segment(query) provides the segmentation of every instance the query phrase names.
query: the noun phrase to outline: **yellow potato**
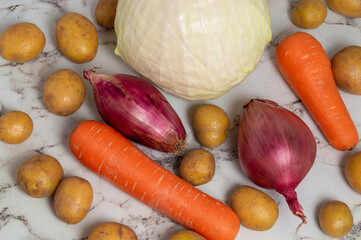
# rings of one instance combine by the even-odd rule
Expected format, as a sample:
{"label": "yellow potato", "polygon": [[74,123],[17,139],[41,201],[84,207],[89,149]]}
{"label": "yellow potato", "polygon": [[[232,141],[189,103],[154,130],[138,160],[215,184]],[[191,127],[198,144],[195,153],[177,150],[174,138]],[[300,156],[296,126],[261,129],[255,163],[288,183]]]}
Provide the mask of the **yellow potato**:
{"label": "yellow potato", "polygon": [[55,192],[56,188],[61,180],[63,176],[63,169],[61,165],[58,160],[51,156],[47,155],[38,155],[27,160],[22,164],[18,170],[17,177],[20,185],[25,192],[30,196],[36,198],[42,198],[51,196]]}
{"label": "yellow potato", "polygon": [[331,62],[332,71],[334,76],[335,81],[338,87],[344,91],[350,93],[350,94],[361,95],[361,46],[347,46],[338,52],[332,57]]}
{"label": "yellow potato", "polygon": [[347,160],[345,168],[345,172],[346,178],[348,182],[353,189],[360,194],[361,194],[361,152],[356,152]]}
{"label": "yellow potato", "polygon": [[109,29],[114,27],[114,22],[116,14],[116,10],[118,2],[118,0],[99,0],[96,7],[95,12],[96,20],[98,25],[104,28]]}
{"label": "yellow potato", "polygon": [[58,186],[55,193],[54,198],[54,206],[56,214],[60,219],[66,223],[71,224],[75,224],[81,221],[87,214],[91,206],[93,199],[93,190],[91,184],[85,179],[78,177],[73,176],[63,179]]}
{"label": "yellow potato", "polygon": [[46,81],[44,86],[43,93],[44,102],[48,110],[53,113],[60,116],[67,116],[75,112],[80,108],[83,103],[85,99],[86,93],[86,89],[82,78],[76,73],[70,70],[66,69],[62,69],[52,73]]}
{"label": "yellow potato", "polygon": [[347,17],[356,18],[360,18],[361,16],[361,5],[360,0],[341,0],[343,1],[337,0],[327,0],[327,4],[331,10],[332,10],[337,13]]}
{"label": "yellow potato", "polygon": [[12,25],[3,32],[0,36],[0,53],[2,57],[9,61],[14,62],[26,62],[31,60],[38,56],[41,53],[45,46],[46,40],[44,34],[35,24],[24,22]]}
{"label": "yellow potato", "polygon": [[327,16],[327,8],[323,1],[321,0],[300,0],[295,6],[292,11],[292,20],[295,25],[301,28],[308,29],[313,29],[319,27],[325,20]]}
{"label": "yellow potato", "polygon": [[30,116],[24,112],[20,111],[11,111],[6,113],[0,117],[0,140],[7,143],[12,144],[17,144],[25,141],[31,134],[33,130],[33,122]]}
{"label": "yellow potato", "polygon": [[278,218],[279,214],[278,207],[275,202],[270,196],[259,190],[255,188],[248,186],[242,186],[236,190],[233,194],[231,198],[231,206],[239,218],[242,225],[243,225],[247,228],[258,231],[264,231],[269,229],[273,227]]}
{"label": "yellow potato", "polygon": [[88,240],[138,240],[136,233],[129,227],[123,224],[118,223],[114,222],[108,222],[100,225],[99,225],[93,229],[88,237]]}
{"label": "yellow potato", "polygon": [[348,206],[344,202],[338,201],[329,201],[323,205],[319,213],[319,220],[320,226],[323,232],[327,235],[334,238],[340,238],[346,235],[352,229],[353,223],[353,217],[351,212]]}
{"label": "yellow potato", "polygon": [[198,150],[193,150],[186,154],[186,155],[182,160],[180,164],[180,174],[181,178],[185,180],[191,184],[195,186],[207,183],[213,178],[215,170],[215,160],[211,152],[204,149],[196,149]]}
{"label": "yellow potato", "polygon": [[206,240],[206,238],[205,238],[199,234],[193,231],[189,230],[183,230],[174,234],[169,240]]}
{"label": "yellow potato", "polygon": [[229,128],[229,120],[227,115],[225,111],[219,107],[214,105],[208,104],[203,104],[205,105],[198,106],[195,110],[192,121],[193,125],[193,128],[195,131],[197,139],[202,145],[208,148],[213,149],[219,146],[226,141],[228,128]]}
{"label": "yellow potato", "polygon": [[89,19],[82,15],[75,13],[67,13],[58,20],[56,24],[55,31],[56,41],[60,51],[62,52],[62,54],[70,60],[76,63],[85,63],[90,61],[94,59],[96,55],[98,47],[98,40],[97,31],[93,23]]}

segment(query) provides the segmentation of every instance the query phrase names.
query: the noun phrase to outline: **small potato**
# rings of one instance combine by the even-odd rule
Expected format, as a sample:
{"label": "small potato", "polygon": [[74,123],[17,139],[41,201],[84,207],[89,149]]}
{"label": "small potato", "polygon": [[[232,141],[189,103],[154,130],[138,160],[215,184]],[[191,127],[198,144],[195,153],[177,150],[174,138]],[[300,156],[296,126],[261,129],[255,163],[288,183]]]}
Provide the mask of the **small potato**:
{"label": "small potato", "polygon": [[44,102],[48,110],[53,113],[60,116],[67,116],[77,111],[82,105],[85,99],[86,93],[86,89],[82,78],[76,73],[70,70],[66,69],[62,69],[57,71],[50,75],[46,81],[44,86],[43,93]]}
{"label": "small potato", "polygon": [[51,196],[55,191],[57,187],[63,176],[63,169],[61,165],[58,160],[51,156],[47,155],[38,155],[27,160],[22,164],[18,170],[17,177],[20,185],[25,192],[30,196],[36,198],[42,198]]}
{"label": "small potato", "polygon": [[344,236],[349,233],[352,228],[353,224],[353,217],[351,212],[348,206],[344,202],[338,201],[329,201],[323,205],[319,213],[319,220],[320,226],[323,232],[327,235],[334,238],[340,238]]}
{"label": "small potato", "polygon": [[278,207],[275,202],[270,196],[259,190],[249,186],[242,186],[236,190],[233,194],[231,198],[231,206],[239,218],[242,225],[250,229],[258,231],[264,231],[270,229],[274,225],[278,218],[279,214]]}
{"label": "small potato", "polygon": [[354,18],[360,18],[361,16],[361,5],[360,0],[341,0],[343,1],[337,0],[327,0],[327,4],[331,10],[332,10],[337,13],[347,17]]}
{"label": "small potato", "polygon": [[361,95],[361,46],[347,46],[338,52],[332,57],[331,62],[331,66],[335,81],[338,87],[344,91],[350,93],[350,94]]}
{"label": "small potato", "polygon": [[205,238],[199,234],[193,231],[189,230],[183,230],[174,234],[169,240],[206,240],[206,238]]}
{"label": "small potato", "polygon": [[114,222],[108,222],[100,225],[99,225],[93,229],[88,237],[88,240],[138,240],[136,233],[129,227],[123,224],[118,223]]}
{"label": "small potato", "polygon": [[7,143],[12,144],[17,144],[25,141],[31,134],[33,130],[33,122],[30,116],[24,112],[20,111],[11,111],[6,113],[0,117],[0,140]]}
{"label": "small potato", "polygon": [[97,31],[93,23],[89,19],[82,15],[75,13],[67,13],[58,20],[56,24],[55,31],[55,35],[57,44],[62,54],[70,60],[76,63],[85,63],[90,61],[94,59],[96,55],[98,47],[98,38]]}
{"label": "small potato", "polygon": [[185,180],[191,184],[195,186],[204,184],[209,182],[213,178],[215,170],[215,160],[211,152],[204,149],[196,149],[198,150],[193,150],[186,154],[186,155],[182,160],[180,164],[180,174],[181,178]]}
{"label": "small potato", "polygon": [[227,136],[227,132],[229,128],[229,120],[227,115],[225,111],[219,107],[214,105],[208,104],[204,104],[196,108],[192,119],[193,127],[195,131],[198,141],[204,146],[208,148],[213,149],[219,146],[226,141]]}
{"label": "small potato", "polygon": [[345,168],[345,172],[346,178],[348,182],[353,189],[360,194],[361,194],[361,152],[356,152],[347,160]]}
{"label": "small potato", "polygon": [[327,8],[323,1],[321,0],[300,0],[295,6],[292,11],[292,20],[295,25],[301,28],[308,29],[313,29],[319,27],[325,20],[327,16]]}
{"label": "small potato", "polygon": [[24,22],[12,25],[3,32],[0,36],[0,53],[2,57],[9,61],[14,62],[26,62],[31,60],[38,56],[41,53],[45,46],[46,40],[44,34],[35,24]]}
{"label": "small potato", "polygon": [[95,12],[96,20],[98,25],[104,28],[109,29],[114,27],[114,23],[118,1],[119,0],[99,0],[96,7]]}
{"label": "small potato", "polygon": [[56,214],[60,219],[66,223],[71,224],[75,224],[81,221],[87,214],[91,206],[93,199],[93,190],[91,184],[85,179],[78,177],[73,176],[63,179],[60,183],[55,193],[54,198],[54,206]]}

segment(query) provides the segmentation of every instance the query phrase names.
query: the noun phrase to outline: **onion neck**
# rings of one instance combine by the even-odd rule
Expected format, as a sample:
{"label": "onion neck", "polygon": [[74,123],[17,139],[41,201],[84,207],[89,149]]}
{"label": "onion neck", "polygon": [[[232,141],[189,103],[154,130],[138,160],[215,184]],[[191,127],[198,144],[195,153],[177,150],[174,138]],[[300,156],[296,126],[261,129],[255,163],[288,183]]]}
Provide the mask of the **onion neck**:
{"label": "onion neck", "polygon": [[287,202],[290,209],[294,215],[300,217],[302,220],[301,224],[298,226],[296,232],[299,230],[302,225],[307,223],[307,218],[304,214],[303,212],[303,208],[300,203],[299,203],[297,198],[297,194],[294,189],[284,188],[277,188],[276,186],[275,190],[284,196]]}

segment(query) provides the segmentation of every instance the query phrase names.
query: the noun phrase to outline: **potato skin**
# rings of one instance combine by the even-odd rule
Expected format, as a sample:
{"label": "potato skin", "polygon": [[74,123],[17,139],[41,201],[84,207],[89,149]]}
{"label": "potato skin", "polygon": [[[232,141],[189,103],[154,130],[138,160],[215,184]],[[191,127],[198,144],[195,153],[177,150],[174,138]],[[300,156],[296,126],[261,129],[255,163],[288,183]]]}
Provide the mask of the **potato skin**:
{"label": "potato skin", "polygon": [[85,85],[82,78],[76,73],[68,69],[62,69],[52,73],[46,81],[44,86],[43,93],[44,102],[48,110],[53,113],[60,116],[67,116],[77,111],[82,105],[85,99],[86,93]]}
{"label": "potato skin", "polygon": [[29,61],[35,58],[41,53],[45,46],[46,41],[44,33],[38,28],[34,23],[23,22],[12,25],[5,30],[0,36],[0,52],[1,56],[7,60],[12,62],[16,62],[20,63]]}
{"label": "potato skin", "polygon": [[57,44],[62,54],[70,60],[76,63],[85,63],[90,61],[94,59],[96,55],[98,47],[98,38],[97,31],[93,23],[89,19],[82,15],[75,13],[71,12],[67,13],[58,20],[56,24],[55,31],[55,35]]}
{"label": "potato skin", "polygon": [[233,194],[231,198],[231,206],[239,218],[242,225],[250,229],[257,231],[264,231],[269,229],[273,227],[278,218],[279,214],[278,207],[275,202],[270,196],[259,190],[255,188],[248,186],[242,186],[236,190]]}
{"label": "potato skin", "polygon": [[319,220],[320,226],[323,232],[327,235],[334,238],[340,238],[346,235],[352,229],[353,223],[353,217],[351,212],[348,206],[344,202],[338,201],[329,201],[324,204],[321,209],[319,213]]}
{"label": "potato skin", "polygon": [[136,233],[129,227],[123,224],[122,224],[115,222],[107,222],[102,224],[95,227],[91,232],[88,237],[88,240],[138,240]]}
{"label": "potato skin", "polygon": [[91,184],[85,179],[78,177],[74,176],[63,179],[58,186],[54,196],[54,206],[56,214],[60,219],[66,223],[71,224],[75,224],[81,221],[87,214],[91,206],[93,199],[93,190]]}
{"label": "potato skin", "polygon": [[51,196],[55,191],[57,187],[63,176],[63,169],[61,165],[58,160],[51,156],[47,155],[39,155],[31,158],[27,160],[22,164],[18,170],[17,176],[19,184],[24,191],[30,196],[36,198],[43,198]]}
{"label": "potato skin", "polygon": [[206,240],[206,238],[205,238],[199,234],[193,231],[189,230],[183,230],[174,234],[169,240]]}
{"label": "potato skin", "polygon": [[331,10],[332,10],[337,13],[347,17],[354,18],[360,18],[361,16],[361,7],[360,0],[341,0],[343,1],[337,0],[327,0],[327,4]]}
{"label": "potato skin", "polygon": [[345,175],[347,180],[349,184],[352,188],[353,189],[360,194],[361,194],[361,152],[355,152],[347,161],[345,167]]}
{"label": "potato skin", "polygon": [[225,111],[219,107],[215,105],[209,104],[199,105],[195,110],[192,119],[193,128],[195,131],[197,139],[202,145],[208,148],[212,149],[216,148],[225,142],[227,137],[227,133],[229,126],[229,120],[227,115]]}
{"label": "potato skin", "polygon": [[99,0],[96,7],[95,11],[95,15],[97,23],[100,26],[107,29],[110,29],[114,27],[114,22],[116,14],[116,10],[118,2],[118,0]]}
{"label": "potato skin", "polygon": [[0,140],[7,143],[12,144],[17,144],[25,141],[31,134],[33,130],[33,122],[30,116],[24,112],[20,111],[11,111],[6,113],[0,117]]}
{"label": "potato skin", "polygon": [[209,182],[213,178],[215,171],[215,160],[212,153],[204,149],[196,149],[188,152],[182,160],[180,164],[180,174],[181,178],[185,180],[191,184],[195,186],[201,185]]}
{"label": "potato skin", "polygon": [[321,0],[302,0],[296,4],[292,11],[292,20],[295,25],[301,28],[308,29],[314,29],[320,26],[325,20],[327,16],[327,8],[323,1]]}
{"label": "potato skin", "polygon": [[331,62],[331,66],[335,81],[338,87],[344,91],[350,93],[350,94],[361,95],[361,46],[347,46],[338,52],[332,57]]}

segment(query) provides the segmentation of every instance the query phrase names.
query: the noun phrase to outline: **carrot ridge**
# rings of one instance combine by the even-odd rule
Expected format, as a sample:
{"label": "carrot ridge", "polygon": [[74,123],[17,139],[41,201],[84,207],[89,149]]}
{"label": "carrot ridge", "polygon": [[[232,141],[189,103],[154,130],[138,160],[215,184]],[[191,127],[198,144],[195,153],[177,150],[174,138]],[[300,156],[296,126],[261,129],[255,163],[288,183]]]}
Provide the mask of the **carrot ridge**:
{"label": "carrot ridge", "polygon": [[240,226],[239,219],[232,209],[222,202],[213,198],[172,173],[154,161],[134,145],[120,133],[106,124],[92,120],[86,120],[78,125],[73,132],[69,140],[69,146],[72,152],[79,161],[85,166],[136,199],[174,220],[186,227],[199,233],[209,240],[233,240],[238,233]]}
{"label": "carrot ridge", "polygon": [[331,61],[319,41],[310,34],[303,32],[297,32],[282,40],[275,50],[276,62],[281,73],[292,89],[302,102],[319,127],[321,131],[332,146],[337,149],[343,151],[352,149],[359,142],[359,136],[355,125],[345,105],[334,80],[331,65]]}

